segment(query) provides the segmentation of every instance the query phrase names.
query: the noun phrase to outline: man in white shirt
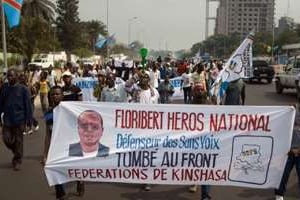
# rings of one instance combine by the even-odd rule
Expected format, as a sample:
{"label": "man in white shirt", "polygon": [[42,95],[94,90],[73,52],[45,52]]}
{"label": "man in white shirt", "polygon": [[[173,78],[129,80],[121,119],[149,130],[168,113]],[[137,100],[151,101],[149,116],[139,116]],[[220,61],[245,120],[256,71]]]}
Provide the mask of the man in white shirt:
{"label": "man in white shirt", "polygon": [[[157,104],[159,101],[159,94],[157,90],[158,89],[153,88],[149,85],[150,79],[149,75],[145,73],[142,73],[140,76],[139,84],[138,85],[140,88],[139,98],[139,102],[143,104]],[[145,184],[143,189],[146,191],[150,191],[151,190],[151,186],[149,184]]]}
{"label": "man in white shirt", "polygon": [[150,86],[157,89],[159,85],[160,79],[160,71],[158,70],[156,65],[154,65],[152,71],[151,70],[149,75],[150,79]]}
{"label": "man in white shirt", "polygon": [[192,92],[191,88],[192,84],[191,86],[192,81],[191,78],[191,74],[189,68],[187,68],[185,72],[181,75],[182,79],[182,87],[184,94],[184,103],[186,104],[191,103],[191,96],[192,98],[191,90]]}
{"label": "man in white shirt", "polygon": [[139,102],[145,104],[157,104],[159,99],[159,94],[156,88],[154,88],[149,85],[150,79],[149,75],[145,74],[143,74],[140,80],[139,85],[141,89],[139,97]]}

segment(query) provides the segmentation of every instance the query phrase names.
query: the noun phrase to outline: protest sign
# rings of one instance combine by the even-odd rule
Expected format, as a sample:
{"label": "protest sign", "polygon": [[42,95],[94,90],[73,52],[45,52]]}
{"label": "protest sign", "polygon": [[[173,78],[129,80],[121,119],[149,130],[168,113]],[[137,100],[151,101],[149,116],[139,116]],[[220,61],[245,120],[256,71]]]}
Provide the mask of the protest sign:
{"label": "protest sign", "polygon": [[171,85],[172,85],[174,89],[174,93],[172,94],[171,99],[175,100],[182,99],[183,99],[184,94],[183,96],[182,83],[182,78],[180,77],[177,77],[173,78],[169,80]]}
{"label": "protest sign", "polygon": [[[282,106],[270,106],[266,107],[244,106],[242,110],[240,106],[172,105],[154,105],[88,102],[62,102],[54,111],[54,124],[50,148],[45,168],[48,181],[50,185],[58,184],[77,180],[99,182],[150,183],[155,184],[194,184],[229,185],[259,188],[274,188],[279,185],[290,146],[295,112],[294,107]],[[92,146],[96,147],[92,153]]]}
{"label": "protest sign", "polygon": [[80,77],[72,79],[72,83],[81,89],[83,94],[83,101],[97,101],[97,99],[93,94],[95,85],[97,84],[98,80],[96,78],[92,77]]}
{"label": "protest sign", "polygon": [[[83,95],[83,101],[97,101],[97,98],[94,97],[93,94],[95,86],[96,85],[98,81],[96,78],[90,77],[82,77],[84,78],[78,77],[80,78],[75,78],[72,80],[74,85],[78,86],[82,91]],[[174,94],[172,95],[172,99],[183,99],[183,92],[181,89],[181,77],[178,77],[170,79],[170,82],[174,88]],[[115,86],[118,91],[119,94],[123,96],[127,94],[125,94],[125,91],[122,91],[124,87],[125,81],[119,77],[116,77]]]}

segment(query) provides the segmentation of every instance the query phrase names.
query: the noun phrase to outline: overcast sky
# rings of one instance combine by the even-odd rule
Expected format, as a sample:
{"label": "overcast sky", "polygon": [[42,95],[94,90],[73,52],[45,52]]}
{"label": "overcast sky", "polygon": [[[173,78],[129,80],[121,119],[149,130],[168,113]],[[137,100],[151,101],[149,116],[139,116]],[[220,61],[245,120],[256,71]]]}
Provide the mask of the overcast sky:
{"label": "overcast sky", "polygon": [[[109,1],[108,24],[109,33],[115,33],[118,42],[128,44],[129,23],[131,28],[130,41],[139,40],[143,42],[147,48],[164,50],[166,49],[170,50],[189,49],[195,43],[204,40],[205,32],[205,4],[206,0],[80,0],[79,7],[79,15],[82,20],[100,20],[106,24],[107,20],[107,1]],[[275,0],[276,4],[275,9],[275,14],[276,23],[281,16],[287,16],[294,18],[296,22],[300,23],[300,0]],[[210,12],[213,17],[216,13],[217,3],[212,1]],[[211,22],[209,34],[213,34],[214,22]]]}

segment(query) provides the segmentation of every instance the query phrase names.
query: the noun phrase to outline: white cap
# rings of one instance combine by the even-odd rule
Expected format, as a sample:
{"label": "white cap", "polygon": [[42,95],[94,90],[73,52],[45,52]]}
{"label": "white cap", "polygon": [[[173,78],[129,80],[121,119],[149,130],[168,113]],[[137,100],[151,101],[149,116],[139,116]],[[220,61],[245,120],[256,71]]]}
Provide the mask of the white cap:
{"label": "white cap", "polygon": [[62,75],[62,77],[67,76],[72,76],[71,72],[67,70],[68,71],[65,71]]}

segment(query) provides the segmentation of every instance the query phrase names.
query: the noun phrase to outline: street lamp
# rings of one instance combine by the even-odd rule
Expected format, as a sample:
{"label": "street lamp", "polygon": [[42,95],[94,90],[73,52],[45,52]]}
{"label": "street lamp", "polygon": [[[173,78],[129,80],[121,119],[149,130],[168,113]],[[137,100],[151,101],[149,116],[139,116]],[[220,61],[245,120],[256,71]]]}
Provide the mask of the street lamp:
{"label": "street lamp", "polygon": [[[109,36],[109,0],[106,0],[106,18],[107,28],[108,38]],[[109,56],[110,52],[109,54],[109,48],[107,44],[106,48],[108,61],[109,60]]]}
{"label": "street lamp", "polygon": [[128,19],[128,47],[130,45],[131,39],[131,22],[134,20],[139,19],[137,17],[133,17],[133,18]]}
{"label": "street lamp", "polygon": [[55,57],[56,45],[55,47],[56,43],[56,24],[51,24],[52,29],[53,33],[53,44],[52,48],[53,52],[53,67],[55,67]]}

